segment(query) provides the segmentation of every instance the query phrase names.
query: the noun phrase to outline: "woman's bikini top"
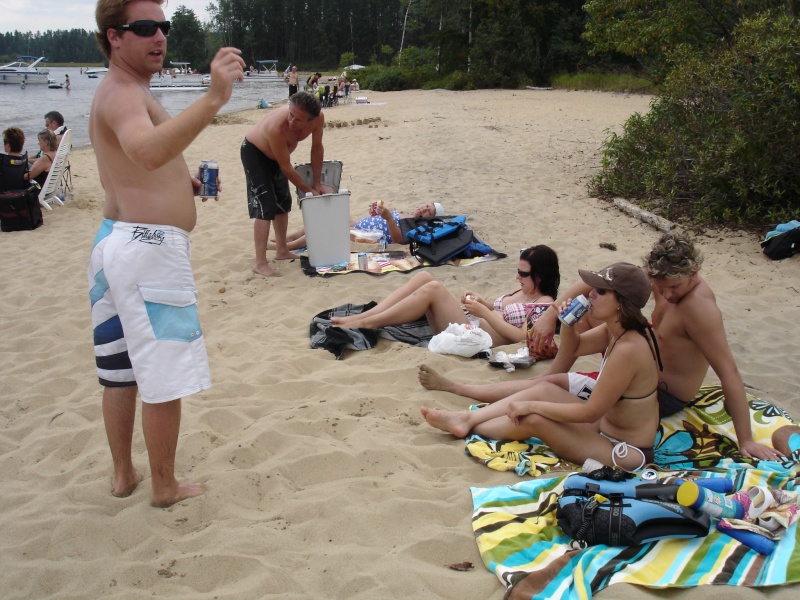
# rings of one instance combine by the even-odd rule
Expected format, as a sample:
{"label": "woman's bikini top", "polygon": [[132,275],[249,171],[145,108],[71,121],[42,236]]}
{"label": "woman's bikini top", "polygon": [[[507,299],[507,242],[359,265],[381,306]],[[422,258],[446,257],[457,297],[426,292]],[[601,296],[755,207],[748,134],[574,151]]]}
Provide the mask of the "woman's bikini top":
{"label": "woman's bikini top", "polygon": [[535,302],[523,303],[519,303],[513,302],[503,306],[503,300],[508,297],[512,296],[521,290],[503,295],[495,300],[493,304],[493,309],[502,313],[504,320],[508,323],[516,327],[521,328],[526,325],[526,318],[531,309],[540,304],[544,304],[549,307],[550,303],[539,303]]}
{"label": "woman's bikini top", "polygon": [[[601,363],[599,373],[601,373],[608,357],[613,350],[616,344],[629,330],[625,330],[612,344],[610,348],[605,352]],[[658,383],[652,392],[640,397],[631,397],[621,396],[619,400],[642,400],[650,397],[658,391]],[[661,363],[660,354],[656,345],[656,352],[653,356],[655,360],[657,355],[659,367],[663,370]],[[641,334],[647,339],[643,333]],[[651,346],[651,354],[653,350]],[[600,376],[598,373],[598,380]],[[648,344],[649,346],[649,339]]]}

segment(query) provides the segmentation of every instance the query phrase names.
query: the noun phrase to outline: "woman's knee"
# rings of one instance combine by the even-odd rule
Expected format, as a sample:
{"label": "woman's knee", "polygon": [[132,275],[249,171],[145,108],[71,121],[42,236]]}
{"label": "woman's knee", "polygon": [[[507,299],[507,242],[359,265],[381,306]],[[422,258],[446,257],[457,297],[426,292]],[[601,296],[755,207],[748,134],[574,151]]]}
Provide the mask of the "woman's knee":
{"label": "woman's knee", "polygon": [[414,278],[420,285],[424,285],[428,283],[434,282],[439,283],[429,272],[425,271],[421,271],[414,275]]}

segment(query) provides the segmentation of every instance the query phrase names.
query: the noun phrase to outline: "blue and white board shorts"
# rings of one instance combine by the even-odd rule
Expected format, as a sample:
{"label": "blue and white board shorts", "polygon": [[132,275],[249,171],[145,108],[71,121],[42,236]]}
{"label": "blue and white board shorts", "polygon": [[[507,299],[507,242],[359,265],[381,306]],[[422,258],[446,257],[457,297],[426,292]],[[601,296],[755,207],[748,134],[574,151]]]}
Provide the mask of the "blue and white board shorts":
{"label": "blue and white board shorts", "polygon": [[208,388],[211,384],[207,355],[196,304],[197,293],[190,261],[191,249],[188,232],[172,226],[126,223],[105,219],[93,244],[88,271],[96,364],[101,385],[109,387],[138,386],[143,402],[156,403],[171,401]]}

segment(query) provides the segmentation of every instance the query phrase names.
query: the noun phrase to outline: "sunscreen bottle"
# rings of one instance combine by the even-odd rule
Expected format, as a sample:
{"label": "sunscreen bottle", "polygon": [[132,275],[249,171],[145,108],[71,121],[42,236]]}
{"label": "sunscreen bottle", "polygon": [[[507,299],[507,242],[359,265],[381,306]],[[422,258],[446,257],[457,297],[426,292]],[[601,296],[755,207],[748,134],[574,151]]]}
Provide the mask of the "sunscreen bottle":
{"label": "sunscreen bottle", "polygon": [[713,517],[743,519],[745,511],[741,503],[720,493],[699,486],[693,481],[686,481],[678,487],[677,498],[679,504],[697,509]]}

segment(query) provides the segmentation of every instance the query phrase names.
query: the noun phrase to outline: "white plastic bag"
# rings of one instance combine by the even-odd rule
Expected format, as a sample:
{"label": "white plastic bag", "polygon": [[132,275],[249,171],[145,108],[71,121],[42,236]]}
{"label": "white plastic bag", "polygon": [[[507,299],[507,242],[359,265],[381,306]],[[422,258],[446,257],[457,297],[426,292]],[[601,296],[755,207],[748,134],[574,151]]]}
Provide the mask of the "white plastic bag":
{"label": "white plastic bag", "polygon": [[446,329],[432,338],[428,345],[430,351],[441,354],[452,354],[464,357],[471,357],[480,352],[491,348],[492,344],[491,336],[486,332],[478,327],[462,324],[450,323]]}

